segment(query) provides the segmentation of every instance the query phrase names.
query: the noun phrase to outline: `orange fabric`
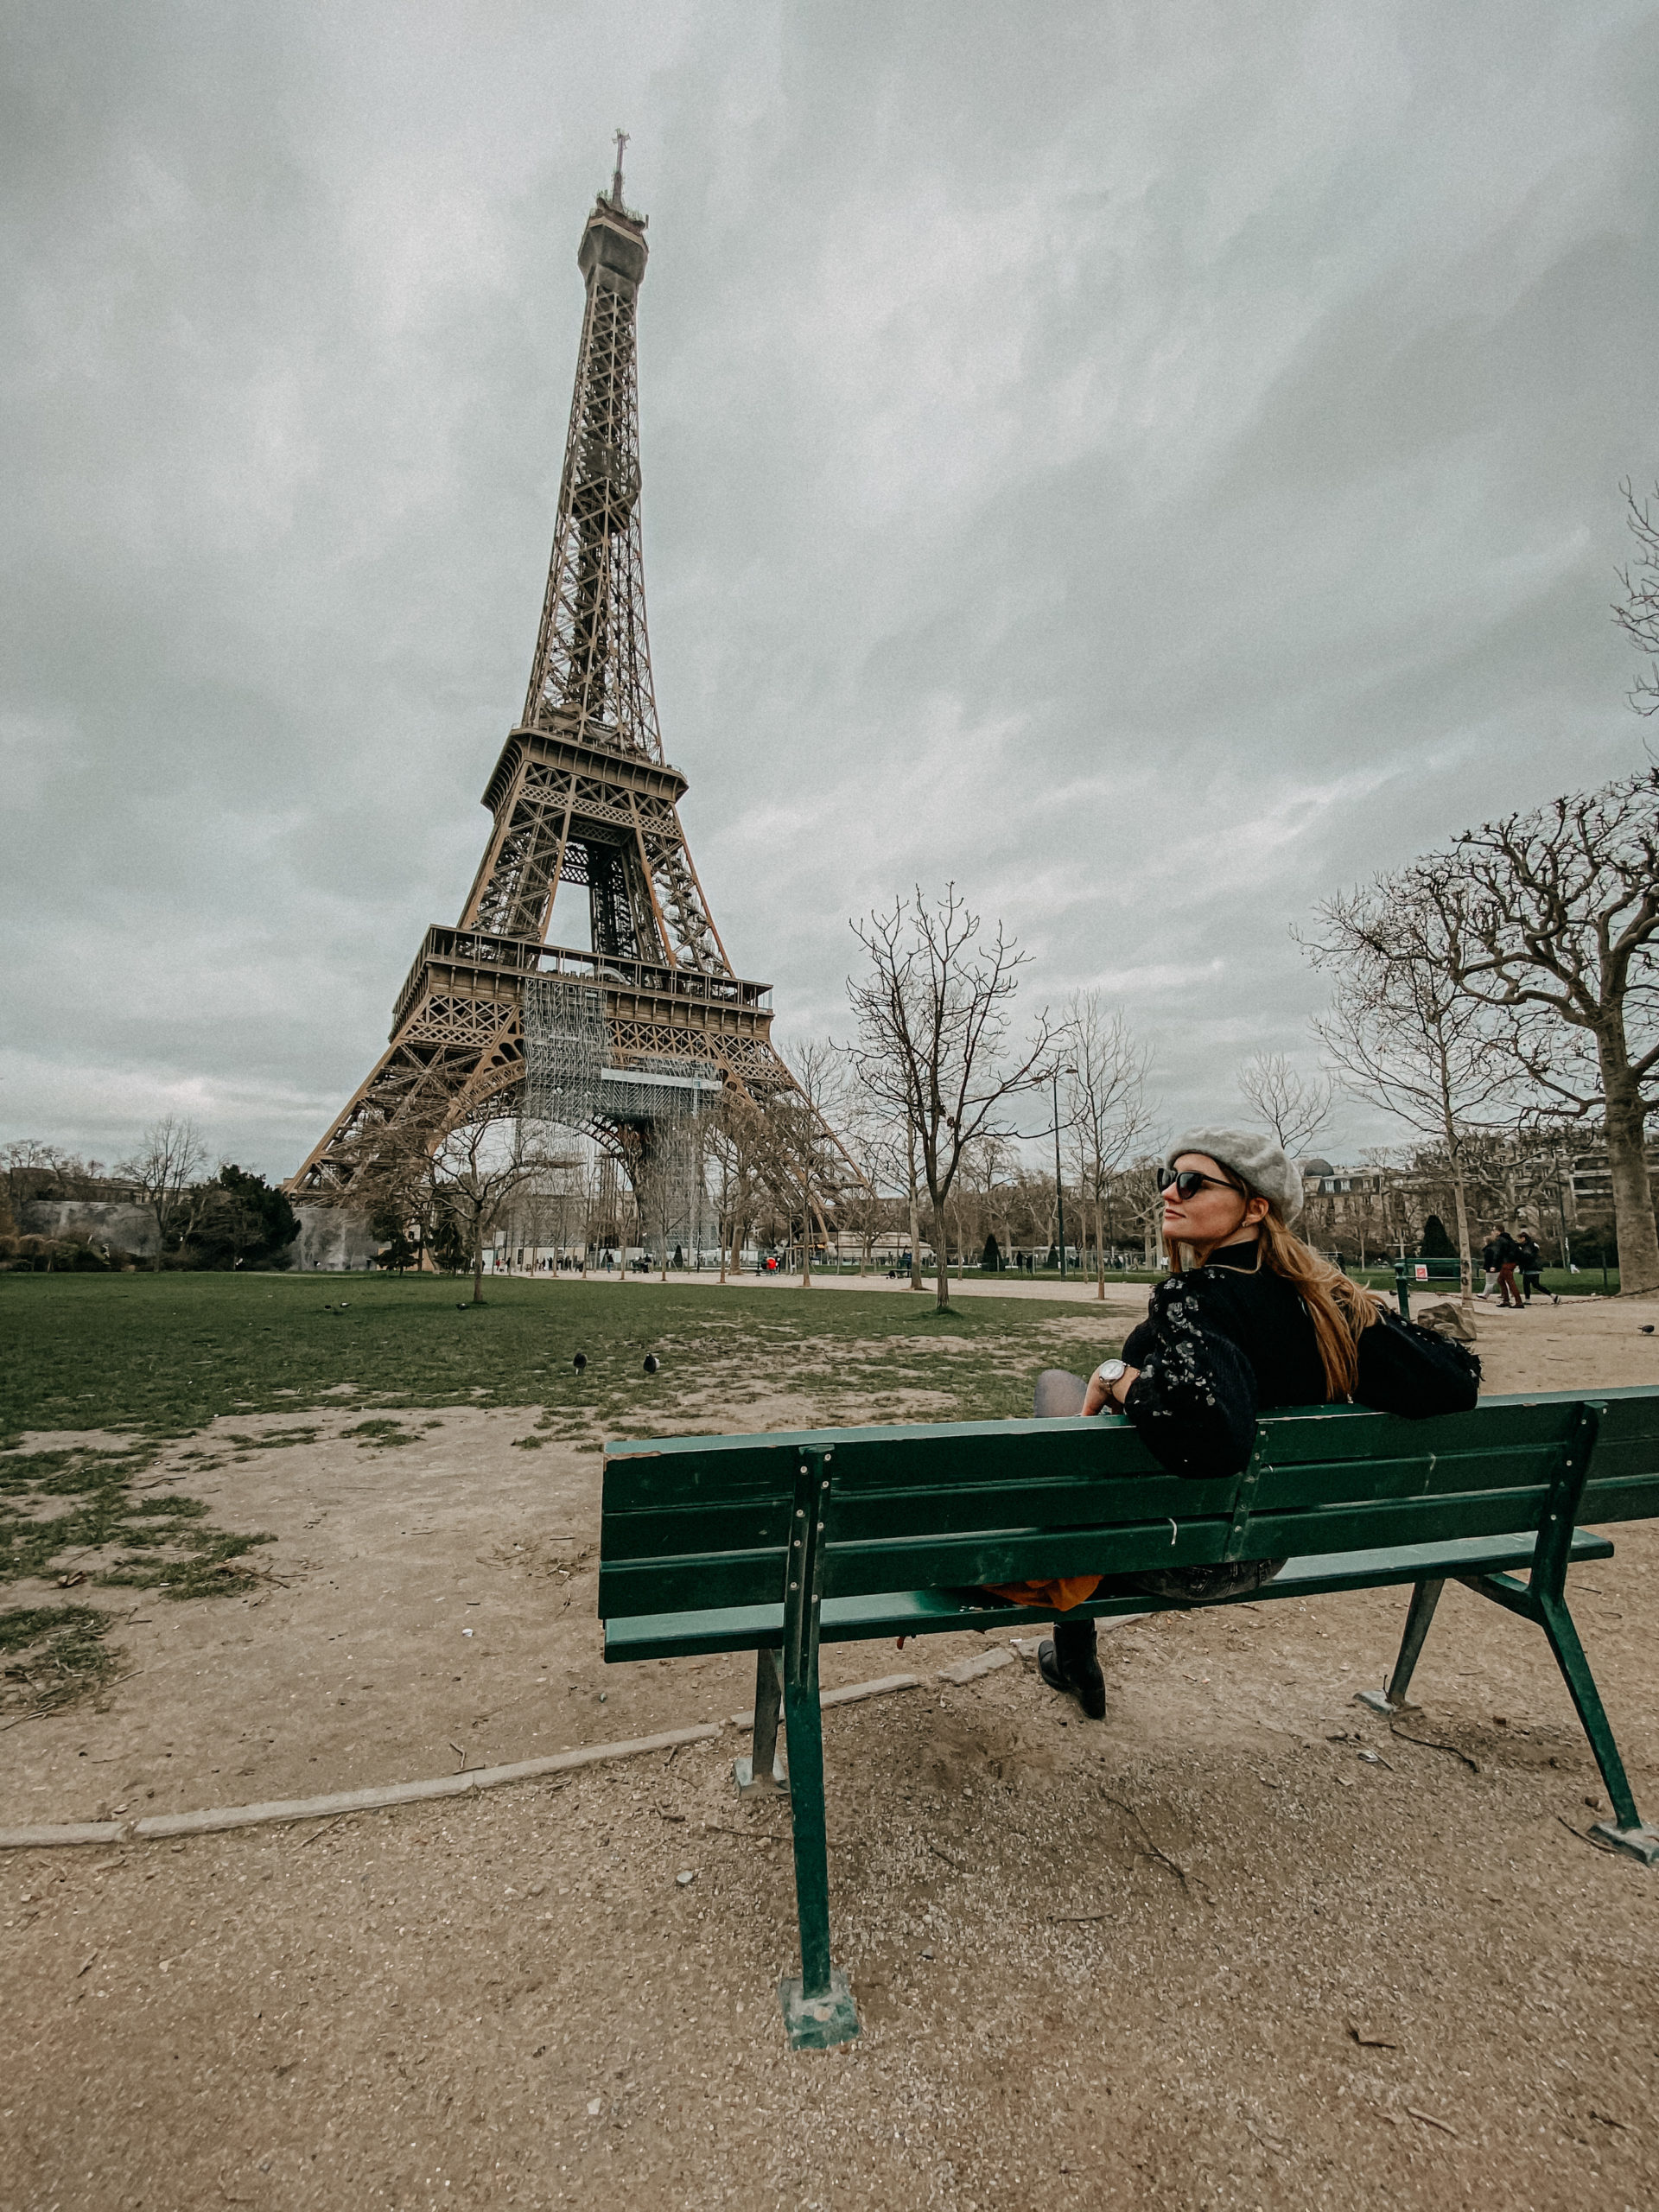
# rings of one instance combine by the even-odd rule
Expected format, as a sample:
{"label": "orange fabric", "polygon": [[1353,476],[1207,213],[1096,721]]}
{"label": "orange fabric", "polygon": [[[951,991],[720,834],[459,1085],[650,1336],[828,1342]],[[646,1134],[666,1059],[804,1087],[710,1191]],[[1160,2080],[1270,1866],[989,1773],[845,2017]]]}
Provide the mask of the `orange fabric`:
{"label": "orange fabric", "polygon": [[1068,1611],[1090,1599],[1104,1578],[1099,1575],[1082,1575],[1027,1582],[1012,1586],[985,1586],[995,1593],[1017,1604],[1051,1613]]}

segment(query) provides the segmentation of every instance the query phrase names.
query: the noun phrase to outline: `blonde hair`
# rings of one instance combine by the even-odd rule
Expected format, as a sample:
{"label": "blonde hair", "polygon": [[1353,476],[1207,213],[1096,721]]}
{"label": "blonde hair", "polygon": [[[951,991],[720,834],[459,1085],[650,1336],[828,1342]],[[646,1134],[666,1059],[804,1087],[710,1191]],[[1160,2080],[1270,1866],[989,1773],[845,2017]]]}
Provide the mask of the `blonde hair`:
{"label": "blonde hair", "polygon": [[1263,1265],[1294,1285],[1312,1319],[1326,1382],[1326,1400],[1344,1400],[1351,1396],[1357,1382],[1359,1336],[1381,1318],[1385,1307],[1373,1292],[1352,1281],[1313,1250],[1271,1209],[1259,1226]]}
{"label": "blonde hair", "polygon": [[[1376,1294],[1356,1283],[1313,1250],[1283,1220],[1270,1205],[1257,1228],[1262,1265],[1293,1285],[1313,1321],[1318,1351],[1325,1377],[1327,1402],[1351,1399],[1357,1382],[1359,1336],[1388,1310]],[[1227,1178],[1247,1197],[1261,1197],[1221,1163]],[[1179,1262],[1184,1268],[1195,1263],[1191,1246],[1178,1247]]]}

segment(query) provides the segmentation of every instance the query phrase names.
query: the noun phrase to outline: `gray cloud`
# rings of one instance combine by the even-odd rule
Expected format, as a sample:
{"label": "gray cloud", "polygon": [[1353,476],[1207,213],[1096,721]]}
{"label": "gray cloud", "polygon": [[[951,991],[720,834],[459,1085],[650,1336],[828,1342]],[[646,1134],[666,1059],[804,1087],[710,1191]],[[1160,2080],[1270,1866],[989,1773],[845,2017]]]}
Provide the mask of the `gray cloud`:
{"label": "gray cloud", "polygon": [[1650,119],[1659,86],[1659,10],[1637,4],[1053,7],[205,8],[11,5],[0,111],[7,960],[0,1127],[117,1153],[157,1109],[186,1107],[226,1153],[286,1173],[368,1066],[423,926],[458,910],[485,831],[477,794],[522,698],[540,599],[582,300],[573,250],[616,122],[632,129],[629,195],[653,218],[641,324],[647,567],[659,702],[701,874],[738,964],[774,980],[784,1033],[842,1026],[849,916],[912,883],[955,879],[1032,948],[1034,996],[1099,983],[1154,1037],[1171,1111],[1204,1111],[1258,1046],[1300,1050],[1319,992],[1287,936],[1317,897],[1484,816],[1624,768],[1643,753],[1608,602],[1623,548],[1617,481],[1652,474],[1659,345]]}

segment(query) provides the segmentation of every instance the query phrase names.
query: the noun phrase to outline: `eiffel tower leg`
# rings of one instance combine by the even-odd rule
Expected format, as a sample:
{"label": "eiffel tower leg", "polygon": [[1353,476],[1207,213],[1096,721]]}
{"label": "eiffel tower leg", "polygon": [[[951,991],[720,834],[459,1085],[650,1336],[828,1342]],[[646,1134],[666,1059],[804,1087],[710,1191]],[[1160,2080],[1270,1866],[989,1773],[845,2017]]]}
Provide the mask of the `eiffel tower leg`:
{"label": "eiffel tower leg", "polygon": [[294,1192],[345,1197],[368,1158],[385,1147],[387,1139],[418,1129],[426,1150],[433,1148],[470,1107],[495,1095],[521,1076],[515,1014],[491,1038],[420,1038],[414,1022],[396,1038],[286,1188]]}

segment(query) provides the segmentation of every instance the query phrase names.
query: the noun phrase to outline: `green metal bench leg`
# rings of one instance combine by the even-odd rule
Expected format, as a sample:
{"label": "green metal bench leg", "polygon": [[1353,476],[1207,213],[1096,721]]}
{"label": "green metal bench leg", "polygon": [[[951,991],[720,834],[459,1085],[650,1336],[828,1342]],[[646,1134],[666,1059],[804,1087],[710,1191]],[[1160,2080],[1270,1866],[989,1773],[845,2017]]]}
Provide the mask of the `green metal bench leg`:
{"label": "green metal bench leg", "polygon": [[1385,1692],[1360,1691],[1357,1700],[1374,1710],[1390,1716],[1402,1708],[1414,1671],[1444,1586],[1444,1579],[1421,1581],[1414,1586],[1400,1649]]}
{"label": "green metal bench leg", "polygon": [[857,2014],[847,1976],[831,1966],[818,1656],[823,1534],[830,1505],[831,1452],[807,1450],[801,1455],[785,1605],[783,1705],[787,1738],[796,1884],[802,1965],[801,1976],[783,1978],[779,1991],[791,2048],[827,2049],[846,2043],[860,2032]]}
{"label": "green metal bench leg", "polygon": [[734,1774],[739,1796],[774,1795],[787,1789],[787,1777],[776,1746],[781,1693],[782,1653],[762,1648],[758,1653],[751,1755],[734,1761]]}
{"label": "green metal bench leg", "polygon": [[819,1698],[815,1665],[809,1682],[785,1684],[785,1716],[787,1727],[795,1872],[802,1974],[780,1981],[779,1993],[791,2044],[795,2048],[829,2048],[847,2042],[860,2032],[856,2012],[846,1974],[831,1965],[828,1885],[827,1849]]}
{"label": "green metal bench leg", "polygon": [[1613,1808],[1613,1821],[1592,1824],[1592,1834],[1647,1865],[1659,1864],[1659,1834],[1642,1823],[1620,1754],[1566,1600],[1565,1580],[1573,1535],[1592,1463],[1605,1405],[1588,1400],[1580,1408],[1574,1432],[1567,1440],[1540,1524],[1538,1544],[1527,1584],[1503,1573],[1462,1577],[1467,1586],[1543,1627],[1599,1766]]}
{"label": "green metal bench leg", "polygon": [[1595,1757],[1613,1809],[1613,1821],[1592,1823],[1592,1834],[1650,1866],[1659,1861],[1659,1834],[1642,1822],[1617,1744],[1571,1615],[1564,1603],[1544,1592],[1537,1598],[1537,1611]]}

